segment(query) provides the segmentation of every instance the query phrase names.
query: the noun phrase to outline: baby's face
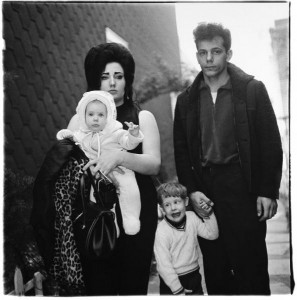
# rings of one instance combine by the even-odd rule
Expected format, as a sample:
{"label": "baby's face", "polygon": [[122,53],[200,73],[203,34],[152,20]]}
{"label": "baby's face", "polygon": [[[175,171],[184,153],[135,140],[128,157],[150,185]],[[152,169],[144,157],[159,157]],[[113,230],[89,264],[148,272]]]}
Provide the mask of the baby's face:
{"label": "baby's face", "polygon": [[86,124],[90,130],[97,132],[101,131],[105,128],[107,121],[107,110],[105,105],[101,102],[97,100],[94,100],[87,105],[86,110]]}
{"label": "baby's face", "polygon": [[165,197],[167,198],[163,198],[162,208],[166,216],[169,220],[174,222],[177,223],[181,221],[185,215],[186,211],[186,207],[188,204],[188,198],[184,199],[180,197]]}

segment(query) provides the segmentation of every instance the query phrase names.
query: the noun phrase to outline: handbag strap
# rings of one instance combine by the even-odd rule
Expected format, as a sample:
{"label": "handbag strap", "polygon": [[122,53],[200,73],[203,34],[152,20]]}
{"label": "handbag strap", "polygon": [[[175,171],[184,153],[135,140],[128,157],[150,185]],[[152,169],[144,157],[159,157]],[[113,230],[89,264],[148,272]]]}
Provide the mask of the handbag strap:
{"label": "handbag strap", "polygon": [[[98,188],[98,187],[91,172],[90,168],[88,168],[87,171],[87,173],[91,182],[92,187],[93,185],[95,200],[96,198],[96,203],[98,204],[103,208],[104,208],[104,204],[102,200],[99,195]],[[99,201],[100,203],[97,202]]]}
{"label": "handbag strap", "polygon": [[[97,185],[91,172],[90,168],[89,168],[86,170],[92,186],[94,190],[94,194],[97,205],[98,204],[103,208],[105,207],[104,203],[100,197],[98,189],[98,185]],[[81,189],[81,195],[83,206],[83,207],[84,212],[86,208],[86,204],[85,197],[86,199],[85,190],[85,173],[81,178],[80,185]],[[102,180],[104,179],[100,179],[98,180]]]}
{"label": "handbag strap", "polygon": [[[97,187],[93,176],[89,168],[87,170],[87,176],[84,172],[82,176],[81,175],[80,184],[80,189],[82,205],[82,209],[83,225],[83,229],[86,225],[86,212],[87,200],[85,189],[85,177],[88,176],[91,182],[92,187],[93,186],[95,198],[97,204],[101,205],[102,208],[104,208],[104,204],[102,200],[100,199]],[[97,202],[100,201],[100,203]]]}
{"label": "handbag strap", "polygon": [[100,174],[101,176],[97,183],[97,185],[94,178],[91,172],[90,168],[89,168],[85,171],[87,171],[87,176],[85,173],[81,176],[80,184],[80,188],[82,204],[82,208],[83,212],[82,212],[84,220],[84,224],[86,224],[86,211],[87,201],[88,197],[86,197],[85,188],[85,177],[88,176],[89,179],[93,188],[94,192],[95,199],[97,204],[103,209],[105,209],[106,208],[104,203],[99,194],[98,187],[98,183],[102,180],[111,182],[110,179],[105,176],[101,173]]}
{"label": "handbag strap", "polygon": [[[86,212],[87,200],[85,186],[85,177],[88,176],[94,189],[94,193],[98,192],[97,191],[96,185],[94,181],[94,179],[89,168],[87,170],[87,176],[84,172],[82,175],[80,181],[80,190],[82,205],[82,209],[83,221],[84,227],[86,223]],[[98,200],[97,194],[95,197],[97,204],[97,198]]]}

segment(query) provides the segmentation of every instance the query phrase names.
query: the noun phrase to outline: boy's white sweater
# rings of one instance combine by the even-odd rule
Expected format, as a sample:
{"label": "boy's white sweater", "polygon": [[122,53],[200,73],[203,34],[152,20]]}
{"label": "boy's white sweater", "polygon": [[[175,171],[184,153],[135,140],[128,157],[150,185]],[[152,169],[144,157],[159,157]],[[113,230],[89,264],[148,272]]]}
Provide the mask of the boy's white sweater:
{"label": "boy's white sweater", "polygon": [[186,223],[184,229],[178,229],[169,224],[164,218],[158,225],[155,238],[154,251],[157,264],[157,271],[164,281],[174,294],[179,293],[183,288],[178,277],[180,275],[184,275],[199,269],[198,260],[198,235],[206,239],[213,240],[218,238],[218,228],[216,218],[214,214],[211,214],[210,218],[203,221],[192,211],[186,211]]}

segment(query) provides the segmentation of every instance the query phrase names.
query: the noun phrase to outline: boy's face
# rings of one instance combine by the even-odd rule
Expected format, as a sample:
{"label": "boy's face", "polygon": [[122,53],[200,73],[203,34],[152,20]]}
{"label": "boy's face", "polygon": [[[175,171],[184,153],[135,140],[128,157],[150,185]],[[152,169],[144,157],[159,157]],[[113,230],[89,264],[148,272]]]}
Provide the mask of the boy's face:
{"label": "boy's face", "polygon": [[91,131],[93,131],[97,132],[101,131],[105,128],[107,121],[107,110],[105,105],[101,102],[97,100],[96,100],[89,103],[86,108],[86,124]]}
{"label": "boy's face", "polygon": [[180,197],[165,197],[167,198],[163,198],[163,202],[161,207],[166,216],[169,220],[174,222],[177,223],[181,221],[185,215],[186,211],[186,207],[188,204],[188,198],[184,199]]}

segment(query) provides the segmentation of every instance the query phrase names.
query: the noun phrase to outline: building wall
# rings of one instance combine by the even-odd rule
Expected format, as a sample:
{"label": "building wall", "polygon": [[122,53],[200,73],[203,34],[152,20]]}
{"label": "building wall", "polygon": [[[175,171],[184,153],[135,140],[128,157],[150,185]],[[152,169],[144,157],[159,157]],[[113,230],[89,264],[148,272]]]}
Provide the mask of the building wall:
{"label": "building wall", "polygon": [[158,125],[159,130],[161,139],[161,158],[162,164],[160,174],[160,180],[165,181],[175,180],[177,175],[176,174],[174,154],[173,137],[173,117],[172,112],[171,99],[169,94],[162,94],[157,97],[143,104],[141,108],[151,111],[155,115],[156,121]]}
{"label": "building wall", "polygon": [[289,107],[289,77],[290,73],[289,64],[289,19],[282,19],[280,20],[276,20],[273,28],[270,29],[270,33],[272,42],[272,47],[274,55],[275,60],[278,68],[278,74],[280,81],[281,98],[283,109],[283,114],[279,117],[278,122],[282,141],[283,155],[283,168],[281,185],[280,190],[280,200],[284,200],[288,211],[289,203],[290,167],[289,130],[289,120],[290,116]]}
{"label": "building wall", "polygon": [[289,19],[283,19],[279,20],[275,20],[275,27],[270,29],[270,33],[272,42],[272,48],[274,53],[274,57],[277,63],[278,69],[278,73],[280,80],[280,84],[282,100],[283,108],[283,117],[287,117],[289,112],[288,109],[289,83]]}
{"label": "building wall", "polygon": [[[136,67],[135,86],[148,75],[159,70],[155,57],[161,57],[175,72],[180,73],[180,59],[174,5],[167,3],[162,4],[152,3],[114,3],[20,2],[3,2],[3,37],[5,42],[4,59],[4,88],[5,166],[15,171],[28,175],[35,176],[40,167],[46,153],[54,143],[56,132],[60,129],[66,127],[71,117],[75,112],[75,107],[86,87],[83,65],[85,56],[90,47],[105,41],[105,27],[109,27],[129,43],[129,47],[136,61]],[[157,112],[162,116],[162,109]]]}

